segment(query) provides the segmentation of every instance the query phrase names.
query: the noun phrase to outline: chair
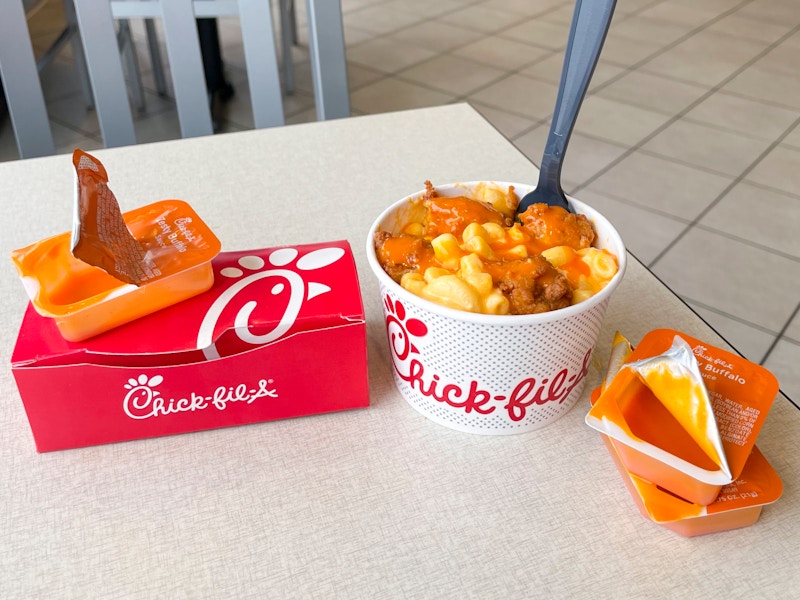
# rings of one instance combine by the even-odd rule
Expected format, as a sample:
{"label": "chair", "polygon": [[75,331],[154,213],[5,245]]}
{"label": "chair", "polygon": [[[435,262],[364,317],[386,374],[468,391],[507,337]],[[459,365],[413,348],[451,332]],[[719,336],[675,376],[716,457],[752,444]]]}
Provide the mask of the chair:
{"label": "chair", "polygon": [[[94,93],[95,105],[105,146],[132,145],[136,140],[115,34],[114,19],[161,19],[171,72],[182,137],[210,135],[213,131],[203,72],[203,67],[195,19],[238,15],[240,21],[255,128],[284,125],[284,118],[272,16],[269,0],[115,0],[99,2],[95,0],[74,0],[79,28]],[[309,35],[318,119],[349,117],[349,102],[339,1],[307,0],[309,19]],[[281,15],[291,15],[289,0],[281,0]],[[292,21],[286,20],[282,26],[289,27]],[[284,45],[284,57],[289,53]]]}
{"label": "chair", "polygon": [[[37,68],[40,73],[51,63],[67,42],[71,42],[74,60],[84,97],[88,107],[92,107],[91,91],[84,57],[78,34],[75,11],[71,0],[61,0],[67,24],[57,38],[37,61]],[[28,18],[35,14],[39,8],[46,4],[47,0],[23,0]]]}
{"label": "chair", "polygon": [[0,4],[0,69],[6,101],[20,156],[24,158],[43,156],[55,154],[55,147],[46,109],[25,15],[26,6],[21,2],[2,0]]}
{"label": "chair", "polygon": [[[239,15],[256,128],[282,125],[284,121],[269,0],[90,0],[73,0],[63,0],[69,27],[56,43],[62,44],[79,29],[81,42],[74,52],[79,73],[89,73],[83,86],[88,106],[95,105],[105,145],[109,147],[133,144],[136,140],[122,65],[124,59],[131,83],[134,105],[141,110],[145,104],[127,19],[144,18],[159,93],[166,91],[153,21],[161,18],[171,67],[182,137],[212,134],[211,117],[204,86],[202,64],[194,18]],[[0,75],[21,158],[50,155],[56,151],[22,4],[19,0],[0,0]],[[318,120],[348,117],[350,110],[340,1],[336,0],[306,0],[312,74]],[[293,72],[290,57],[291,45],[297,41],[294,0],[279,0],[284,61],[283,70],[287,91],[293,90]],[[81,54],[85,54],[86,69],[82,70]],[[21,0],[27,5],[37,0]],[[115,32],[114,20],[120,21]]]}
{"label": "chair", "polygon": [[[56,152],[40,81],[39,75],[51,62],[67,42],[72,42],[74,61],[87,107],[93,107],[92,93],[85,60],[78,34],[77,20],[72,0],[62,0],[67,25],[37,61],[34,56],[27,19],[43,7],[43,0],[3,0],[0,4],[0,77],[20,157],[27,158],[50,155]],[[120,49],[128,58],[128,67],[133,81],[138,77],[138,67],[135,63],[135,53],[130,45],[126,45],[126,30],[120,27]],[[143,108],[143,96],[139,81],[139,92],[134,88],[134,97],[138,107]]]}
{"label": "chair", "polygon": [[[94,0],[75,0],[76,13],[94,94],[96,109],[105,146],[133,145],[136,141],[115,31],[114,18],[161,18],[170,65],[182,137],[210,135],[213,131],[192,0],[145,1],[141,2],[98,2]],[[263,10],[264,4],[248,0],[244,0],[234,8],[240,8],[246,57],[250,53],[259,52],[247,64],[256,127],[283,125],[282,104],[272,30],[272,18],[269,10]],[[218,16],[220,11],[230,7],[230,3],[210,2],[218,12],[209,16]],[[252,33],[256,28],[259,32],[254,38]]]}

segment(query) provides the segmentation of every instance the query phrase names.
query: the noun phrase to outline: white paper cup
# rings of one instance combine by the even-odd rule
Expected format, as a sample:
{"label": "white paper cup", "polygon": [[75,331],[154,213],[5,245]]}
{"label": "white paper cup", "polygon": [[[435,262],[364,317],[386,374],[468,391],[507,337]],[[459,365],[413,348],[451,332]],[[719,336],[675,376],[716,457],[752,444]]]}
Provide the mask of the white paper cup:
{"label": "white paper cup", "polygon": [[[482,434],[511,434],[532,431],[553,422],[568,412],[581,395],[593,350],[596,343],[609,299],[623,277],[626,266],[626,251],[620,236],[607,219],[582,202],[569,198],[576,212],[585,214],[593,224],[597,235],[596,246],[609,250],[618,258],[619,271],[603,290],[583,302],[551,312],[526,315],[485,315],[451,309],[421,298],[404,289],[387,275],[377,260],[374,245],[374,233],[380,230],[398,233],[401,227],[411,220],[412,202],[425,194],[421,191],[398,201],[381,214],[370,229],[366,245],[368,261],[379,282],[394,377],[398,389],[409,404],[432,421],[460,431]],[[470,196],[478,182],[435,186],[440,196]],[[490,182],[502,188],[512,185],[521,198],[535,186],[503,182]]]}

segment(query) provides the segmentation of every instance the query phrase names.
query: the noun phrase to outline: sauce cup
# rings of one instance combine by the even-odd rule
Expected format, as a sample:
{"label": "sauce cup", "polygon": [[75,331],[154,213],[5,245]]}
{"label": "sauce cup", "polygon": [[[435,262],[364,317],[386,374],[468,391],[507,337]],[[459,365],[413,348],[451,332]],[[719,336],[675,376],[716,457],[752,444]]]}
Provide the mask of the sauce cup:
{"label": "sauce cup", "polygon": [[70,233],[63,233],[12,252],[12,258],[34,307],[39,314],[54,319],[62,336],[72,342],[82,341],[208,290],[214,282],[211,260],[220,252],[220,242],[189,205],[181,200],[163,200],[125,213],[123,217],[133,237],[145,247],[160,272],[158,276],[139,286],[121,281],[100,268],[88,264],[74,257],[71,252]]}

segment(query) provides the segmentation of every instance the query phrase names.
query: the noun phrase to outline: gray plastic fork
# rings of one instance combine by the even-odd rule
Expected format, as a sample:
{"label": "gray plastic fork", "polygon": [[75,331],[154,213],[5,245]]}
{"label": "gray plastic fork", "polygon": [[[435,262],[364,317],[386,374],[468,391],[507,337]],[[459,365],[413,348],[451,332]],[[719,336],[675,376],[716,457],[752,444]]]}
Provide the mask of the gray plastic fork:
{"label": "gray plastic fork", "polygon": [[517,217],[533,204],[540,203],[561,207],[573,212],[561,186],[561,172],[565,153],[571,135],[608,31],[617,0],[576,0],[555,109],[541,164],[537,187],[521,199],[517,212]]}

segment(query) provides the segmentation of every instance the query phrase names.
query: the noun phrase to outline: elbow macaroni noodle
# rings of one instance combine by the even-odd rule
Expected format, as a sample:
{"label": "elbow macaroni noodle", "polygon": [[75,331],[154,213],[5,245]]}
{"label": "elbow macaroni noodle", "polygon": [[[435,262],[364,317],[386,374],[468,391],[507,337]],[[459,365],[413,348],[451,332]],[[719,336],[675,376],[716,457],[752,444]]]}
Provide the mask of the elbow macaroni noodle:
{"label": "elbow macaroni noodle", "polygon": [[[484,270],[484,260],[496,259],[496,253],[492,245],[507,247],[503,255],[509,259],[529,257],[529,252],[524,243],[526,234],[517,223],[510,228],[494,223],[471,223],[464,231],[460,240],[452,233],[444,233],[434,238],[431,243],[436,259],[443,266],[426,268],[423,273],[413,272],[405,273],[400,282],[402,287],[419,296],[448,307],[471,312],[499,315],[508,314],[510,309],[509,301],[493,283],[491,275]],[[618,268],[616,258],[606,251],[592,247],[576,250],[569,246],[557,246],[545,250],[541,253],[552,265],[566,274],[573,285],[573,304],[586,300],[601,290],[616,273]],[[585,265],[587,273],[571,276],[569,269],[570,264],[575,265],[577,260]],[[404,233],[417,234],[423,230],[421,223],[413,223],[404,228]]]}

